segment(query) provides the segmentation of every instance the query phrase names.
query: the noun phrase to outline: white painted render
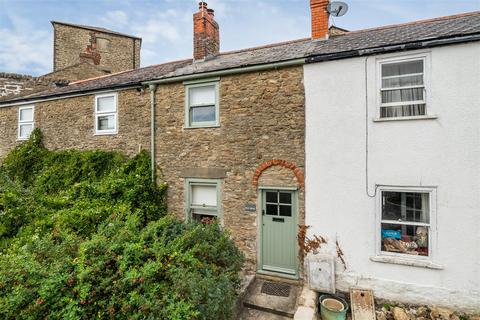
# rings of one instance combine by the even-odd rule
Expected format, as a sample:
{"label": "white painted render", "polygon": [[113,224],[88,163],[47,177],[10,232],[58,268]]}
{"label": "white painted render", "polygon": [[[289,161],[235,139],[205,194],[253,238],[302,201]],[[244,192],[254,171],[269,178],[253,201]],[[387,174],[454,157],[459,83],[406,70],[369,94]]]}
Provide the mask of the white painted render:
{"label": "white painted render", "polygon": [[[335,253],[336,239],[343,251],[346,263],[346,271],[340,260],[336,261],[336,290],[347,291],[352,286],[372,288],[377,297],[410,303],[423,303],[441,305],[471,311],[480,311],[480,42],[413,51],[332,61],[305,65],[306,119],[306,224],[311,225],[310,234],[326,236],[329,242],[321,251]],[[436,191],[436,207],[432,259],[423,263],[424,267],[372,261],[377,253],[376,198],[367,197],[366,189],[373,196],[376,185],[431,187]],[[427,98],[429,119],[374,122],[378,112],[377,61],[385,58],[422,53],[428,60],[426,74],[428,79]],[[366,126],[368,130],[368,165],[366,161]],[[366,82],[368,90],[368,116],[366,120]],[[369,182],[366,186],[366,170],[367,166]]]}

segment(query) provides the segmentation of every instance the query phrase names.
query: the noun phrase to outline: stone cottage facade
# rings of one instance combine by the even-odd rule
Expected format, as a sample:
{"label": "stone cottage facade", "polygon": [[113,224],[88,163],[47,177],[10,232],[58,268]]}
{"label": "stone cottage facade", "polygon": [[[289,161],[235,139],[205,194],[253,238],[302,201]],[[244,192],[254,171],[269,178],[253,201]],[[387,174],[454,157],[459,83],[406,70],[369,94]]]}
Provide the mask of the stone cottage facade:
{"label": "stone cottage facade", "polygon": [[[297,240],[298,227],[317,213],[305,211],[309,172],[305,170],[306,148],[305,123],[310,121],[305,115],[305,84],[307,67],[325,61],[356,57],[372,56],[381,52],[407,51],[421,44],[425,48],[439,45],[437,39],[470,42],[480,35],[480,13],[416,22],[415,27],[403,32],[404,25],[352,32],[328,28],[327,0],[311,0],[313,37],[231,52],[220,52],[219,24],[215,22],[214,12],[203,1],[194,15],[193,48],[192,58],[99,77],[95,79],[74,82],[62,87],[0,102],[0,158],[29,135],[33,128],[40,128],[44,133],[46,146],[51,149],[98,149],[117,150],[131,156],[142,149],[150,151],[155,182],[168,184],[168,205],[170,212],[183,219],[207,222],[215,218],[228,230],[248,259],[245,268],[248,273],[264,274],[281,278],[304,279],[305,275]],[[333,160],[339,156],[332,147],[321,156]],[[85,54],[98,61],[96,46],[91,45]],[[318,182],[327,185],[336,181],[322,181],[321,173],[312,183],[312,190]],[[320,84],[307,89],[327,93]],[[321,104],[316,107],[323,111],[326,106]],[[315,150],[322,149],[323,145],[314,145]],[[335,125],[329,134],[335,135]],[[347,87],[346,91],[361,90]]]}
{"label": "stone cottage facade", "polygon": [[[158,178],[169,185],[168,198],[169,210],[182,218],[192,218],[188,202],[185,197],[188,192],[188,180],[210,181],[218,182],[219,204],[218,215],[222,224],[230,230],[236,242],[246,254],[248,268],[253,272],[257,266],[258,240],[256,236],[258,228],[256,210],[248,209],[248,205],[258,206],[258,186],[267,187],[290,187],[298,192],[298,219],[294,226],[304,222],[303,200],[304,132],[303,128],[304,114],[303,72],[300,66],[281,69],[227,76],[218,79],[220,112],[218,126],[201,128],[185,128],[185,86],[182,82],[159,86],[156,91],[157,105],[157,114],[156,118],[157,134],[156,159],[160,170]],[[298,178],[295,170],[301,170]],[[289,162],[292,166],[284,166]]]}

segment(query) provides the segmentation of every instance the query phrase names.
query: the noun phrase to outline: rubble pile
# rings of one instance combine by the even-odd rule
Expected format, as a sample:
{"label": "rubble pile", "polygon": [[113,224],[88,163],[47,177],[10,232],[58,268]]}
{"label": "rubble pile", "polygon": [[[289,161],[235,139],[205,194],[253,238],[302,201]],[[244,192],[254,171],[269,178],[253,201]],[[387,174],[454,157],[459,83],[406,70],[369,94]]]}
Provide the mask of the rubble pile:
{"label": "rubble pile", "polygon": [[376,306],[376,316],[377,320],[480,320],[480,315],[473,315],[460,312],[457,312],[447,308],[431,306],[414,306],[401,304],[395,305],[387,303],[384,303]]}

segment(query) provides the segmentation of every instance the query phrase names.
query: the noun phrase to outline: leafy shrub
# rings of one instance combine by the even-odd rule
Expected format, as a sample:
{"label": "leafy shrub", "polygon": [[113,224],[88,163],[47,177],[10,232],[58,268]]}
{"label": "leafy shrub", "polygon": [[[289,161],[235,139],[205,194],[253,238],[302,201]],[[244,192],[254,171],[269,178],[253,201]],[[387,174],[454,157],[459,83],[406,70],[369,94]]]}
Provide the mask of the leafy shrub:
{"label": "leafy shrub", "polygon": [[148,154],[143,152],[129,160],[117,153],[97,151],[67,151],[51,152],[42,147],[40,131],[35,130],[30,139],[9,154],[0,167],[0,319],[230,319],[239,281],[238,274],[243,262],[243,256],[230,239],[217,225],[185,224],[166,214],[165,201],[166,186],[157,187],[151,183]]}

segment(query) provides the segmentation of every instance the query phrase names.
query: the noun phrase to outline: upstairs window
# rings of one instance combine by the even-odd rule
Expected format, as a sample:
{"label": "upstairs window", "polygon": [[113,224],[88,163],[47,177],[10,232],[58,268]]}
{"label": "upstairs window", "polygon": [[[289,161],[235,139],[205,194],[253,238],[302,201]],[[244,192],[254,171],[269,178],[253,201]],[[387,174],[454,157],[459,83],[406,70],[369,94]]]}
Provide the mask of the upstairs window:
{"label": "upstairs window", "polygon": [[419,58],[410,60],[389,62],[381,63],[381,90],[380,118],[411,117],[426,115],[426,99],[425,74],[425,58]]}
{"label": "upstairs window", "polygon": [[117,134],[117,93],[109,94],[99,95],[95,96],[95,131],[97,135],[110,134]]}
{"label": "upstairs window", "polygon": [[197,180],[188,180],[187,185],[187,201],[188,205],[187,209],[189,218],[195,220],[204,222],[218,218],[220,214],[219,198],[220,190],[220,184],[218,180],[202,179]]}
{"label": "upstairs window", "polygon": [[34,106],[26,106],[24,107],[20,107],[19,109],[18,124],[18,139],[20,140],[24,140],[28,139],[30,135],[34,128]]}
{"label": "upstairs window", "polygon": [[186,86],[186,108],[185,112],[186,116],[186,127],[211,127],[219,125],[219,114],[218,91],[218,82],[207,82],[209,83],[192,84]]}

